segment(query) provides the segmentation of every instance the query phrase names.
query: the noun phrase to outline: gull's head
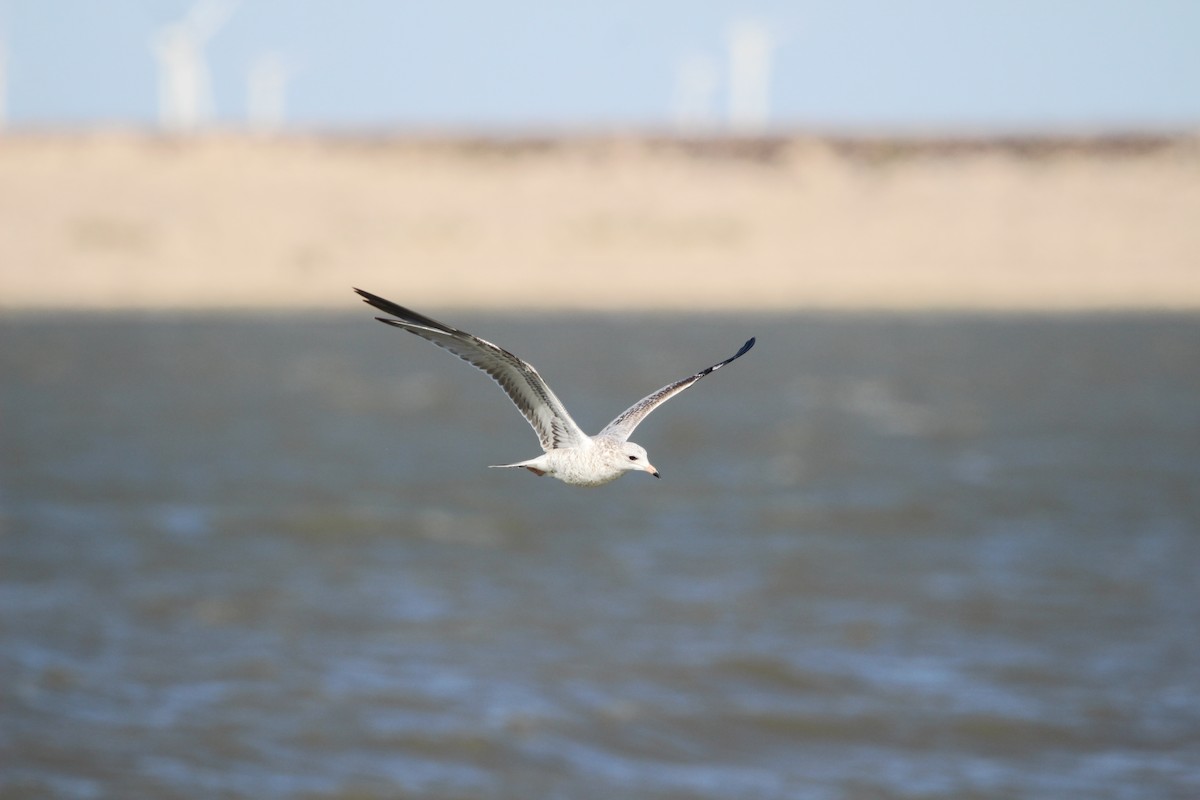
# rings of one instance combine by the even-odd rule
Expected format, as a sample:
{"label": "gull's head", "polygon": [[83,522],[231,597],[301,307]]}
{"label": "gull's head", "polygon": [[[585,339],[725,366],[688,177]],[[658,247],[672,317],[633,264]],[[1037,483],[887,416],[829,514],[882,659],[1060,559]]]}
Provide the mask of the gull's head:
{"label": "gull's head", "polygon": [[658,472],[649,462],[646,450],[641,446],[631,442],[624,442],[620,450],[621,464],[623,468],[630,471],[634,470],[647,472],[657,478],[661,477]]}

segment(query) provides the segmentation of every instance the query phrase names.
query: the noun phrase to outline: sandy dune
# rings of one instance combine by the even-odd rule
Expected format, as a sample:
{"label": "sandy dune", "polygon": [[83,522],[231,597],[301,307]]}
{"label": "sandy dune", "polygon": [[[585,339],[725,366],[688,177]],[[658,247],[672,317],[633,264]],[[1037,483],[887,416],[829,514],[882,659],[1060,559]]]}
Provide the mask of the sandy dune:
{"label": "sandy dune", "polygon": [[470,306],[672,309],[1200,309],[1200,139],[992,142],[821,141],[701,142],[617,138],[498,141],[295,137],[271,141],[227,134],[176,140],[126,133],[0,137],[0,309],[351,308],[357,302],[349,287],[359,285],[423,309]]}

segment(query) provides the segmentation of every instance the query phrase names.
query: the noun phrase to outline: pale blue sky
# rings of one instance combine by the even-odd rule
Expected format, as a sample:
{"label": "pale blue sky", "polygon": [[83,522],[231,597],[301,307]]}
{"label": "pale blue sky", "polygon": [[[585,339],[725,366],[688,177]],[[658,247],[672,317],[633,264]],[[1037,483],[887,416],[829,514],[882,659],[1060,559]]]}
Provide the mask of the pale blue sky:
{"label": "pale blue sky", "polygon": [[[1085,131],[1200,128],[1200,0],[850,0],[842,2],[615,0],[588,3],[466,0],[245,0],[207,48],[217,120],[233,124],[246,117],[246,71],[263,51],[279,51],[296,69],[287,91],[288,123],[302,128],[499,130],[665,128],[670,125],[676,63],[689,54],[707,55],[722,67],[726,26],[742,16],[764,21],[783,41],[774,53],[771,94],[772,122],[779,127],[839,131]],[[0,0],[0,35],[7,48],[7,119],[11,128],[119,124],[152,125],[156,117],[156,65],[148,42],[153,30],[184,15],[193,0]]]}

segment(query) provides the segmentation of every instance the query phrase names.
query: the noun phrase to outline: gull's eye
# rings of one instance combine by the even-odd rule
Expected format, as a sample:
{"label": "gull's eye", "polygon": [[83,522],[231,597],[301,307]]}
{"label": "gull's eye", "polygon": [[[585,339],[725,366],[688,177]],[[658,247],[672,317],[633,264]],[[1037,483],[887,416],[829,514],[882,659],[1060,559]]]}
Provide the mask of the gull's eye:
{"label": "gull's eye", "polygon": [[638,456],[634,455],[629,455],[628,457],[630,461],[636,461],[638,460]]}

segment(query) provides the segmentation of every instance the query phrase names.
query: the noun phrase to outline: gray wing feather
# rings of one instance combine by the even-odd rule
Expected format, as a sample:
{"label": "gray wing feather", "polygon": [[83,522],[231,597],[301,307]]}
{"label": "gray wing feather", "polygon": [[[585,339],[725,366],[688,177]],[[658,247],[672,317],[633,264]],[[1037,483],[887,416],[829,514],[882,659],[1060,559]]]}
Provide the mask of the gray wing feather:
{"label": "gray wing feather", "polygon": [[617,438],[623,441],[627,440],[637,426],[642,420],[660,405],[706,376],[742,356],[754,346],[756,339],[752,337],[731,357],[690,376],[667,385],[636,403],[608,424],[598,435]]}
{"label": "gray wing feather", "polygon": [[379,321],[421,337],[445,349],[486,373],[496,381],[534,429],[544,450],[580,445],[589,438],[569,415],[564,406],[533,367],[507,350],[473,335],[449,326],[360,289],[354,289],[368,304],[395,317],[376,317]]}

